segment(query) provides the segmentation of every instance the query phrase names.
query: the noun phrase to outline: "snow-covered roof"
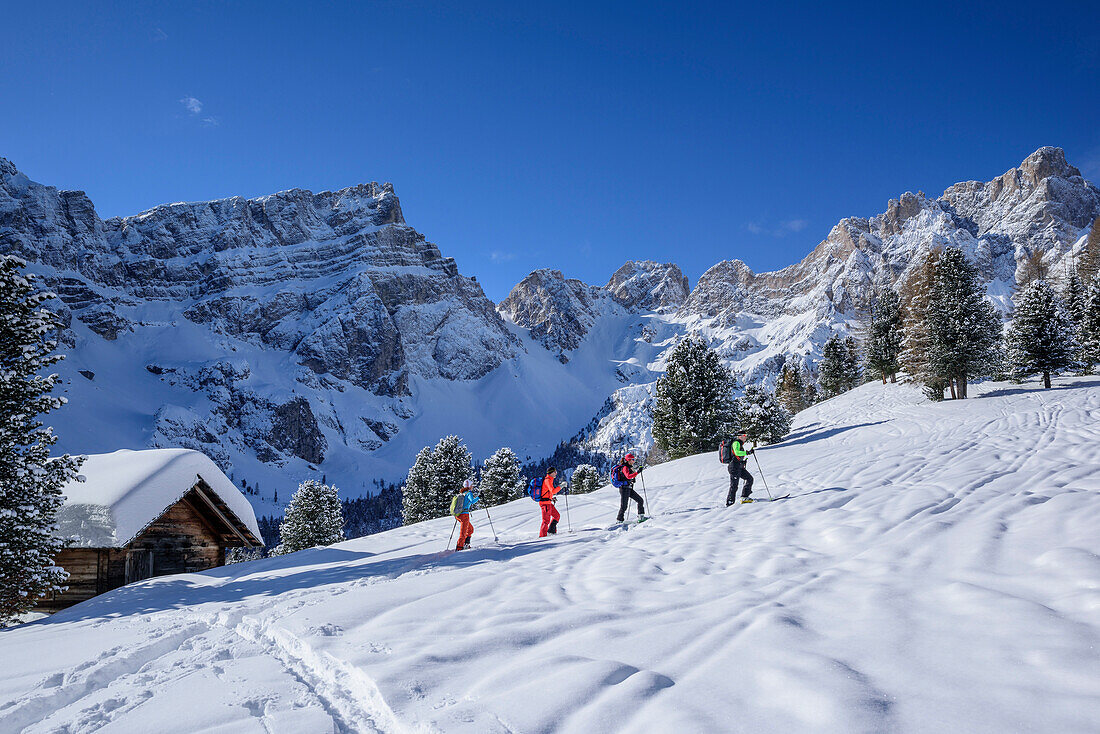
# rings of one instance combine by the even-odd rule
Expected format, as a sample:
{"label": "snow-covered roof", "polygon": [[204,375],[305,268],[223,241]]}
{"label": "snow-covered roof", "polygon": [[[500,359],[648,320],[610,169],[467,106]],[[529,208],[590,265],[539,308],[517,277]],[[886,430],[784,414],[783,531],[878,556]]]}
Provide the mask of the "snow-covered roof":
{"label": "snow-covered roof", "polygon": [[71,547],[120,547],[129,543],[168,508],[180,500],[201,479],[236,517],[258,540],[261,536],[251,504],[214,462],[201,452],[185,449],[153,449],[140,451],[122,450],[107,454],[89,455],[79,471],[86,481],[72,481],[62,489],[67,499],[58,514],[59,534]]}

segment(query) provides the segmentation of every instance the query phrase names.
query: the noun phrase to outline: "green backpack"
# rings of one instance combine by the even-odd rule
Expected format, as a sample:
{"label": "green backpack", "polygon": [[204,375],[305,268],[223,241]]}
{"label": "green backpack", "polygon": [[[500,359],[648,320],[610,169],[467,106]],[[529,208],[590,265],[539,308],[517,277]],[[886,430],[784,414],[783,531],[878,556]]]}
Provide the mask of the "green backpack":
{"label": "green backpack", "polygon": [[464,513],[465,502],[463,493],[460,493],[454,497],[450,505],[450,514],[455,517]]}

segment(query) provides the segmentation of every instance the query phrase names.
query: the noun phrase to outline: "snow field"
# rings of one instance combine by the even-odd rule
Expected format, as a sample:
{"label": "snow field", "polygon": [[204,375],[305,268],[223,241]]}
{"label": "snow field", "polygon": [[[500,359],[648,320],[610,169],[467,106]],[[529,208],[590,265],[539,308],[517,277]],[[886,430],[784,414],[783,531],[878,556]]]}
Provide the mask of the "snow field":
{"label": "snow field", "polygon": [[[442,551],[453,520],[444,518],[324,548],[192,575],[163,577],[120,589],[38,623],[0,632],[0,731],[451,732],[1007,732],[1093,732],[1100,715],[1100,483],[1100,378],[1059,379],[1053,391],[1003,384],[979,385],[968,402],[929,404],[911,386],[870,384],[801,413],[788,440],[757,452],[772,493],[791,499],[724,508],[727,475],[712,453],[652,467],[643,474],[654,520],[609,531],[619,501],[614,488],[568,498],[558,537],[537,540],[538,508],[526,499],[490,510],[500,542],[495,542],[484,512],[474,513],[473,551]],[[754,496],[767,497],[756,461]]]}

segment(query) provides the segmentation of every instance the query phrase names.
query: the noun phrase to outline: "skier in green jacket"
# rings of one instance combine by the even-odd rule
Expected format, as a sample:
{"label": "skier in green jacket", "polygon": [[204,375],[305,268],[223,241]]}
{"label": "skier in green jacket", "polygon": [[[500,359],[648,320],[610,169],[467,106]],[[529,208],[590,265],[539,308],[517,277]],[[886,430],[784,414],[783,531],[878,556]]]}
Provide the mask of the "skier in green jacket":
{"label": "skier in green jacket", "polygon": [[726,501],[727,507],[736,502],[739,482],[741,478],[745,479],[741,502],[746,503],[754,502],[751,498],[753,477],[747,470],[747,455],[755,453],[755,448],[746,451],[744,446],[747,439],[747,434],[743,433],[733,439],[731,446],[731,455],[727,466],[730,478],[730,486]]}

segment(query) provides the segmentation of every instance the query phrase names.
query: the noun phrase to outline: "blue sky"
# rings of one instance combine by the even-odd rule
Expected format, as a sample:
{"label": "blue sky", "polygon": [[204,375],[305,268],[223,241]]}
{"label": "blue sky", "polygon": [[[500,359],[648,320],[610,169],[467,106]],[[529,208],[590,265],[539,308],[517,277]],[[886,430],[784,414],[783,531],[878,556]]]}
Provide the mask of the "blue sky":
{"label": "blue sky", "polygon": [[627,258],[678,262],[693,282],[719,259],[741,258],[757,271],[782,267],[803,257],[842,216],[875,214],[906,189],[938,194],[952,182],[998,176],[1041,145],[1058,145],[1092,180],[1100,180],[1100,4],[1091,2],[964,4],[573,3],[410,3],[23,3],[6,5],[0,61],[0,152],[36,181],[88,191],[102,216],[131,214],[163,202],[263,194],[294,187],[324,191],[372,180],[393,181],[408,220],[499,300],[531,269],[549,267],[600,284]]}

